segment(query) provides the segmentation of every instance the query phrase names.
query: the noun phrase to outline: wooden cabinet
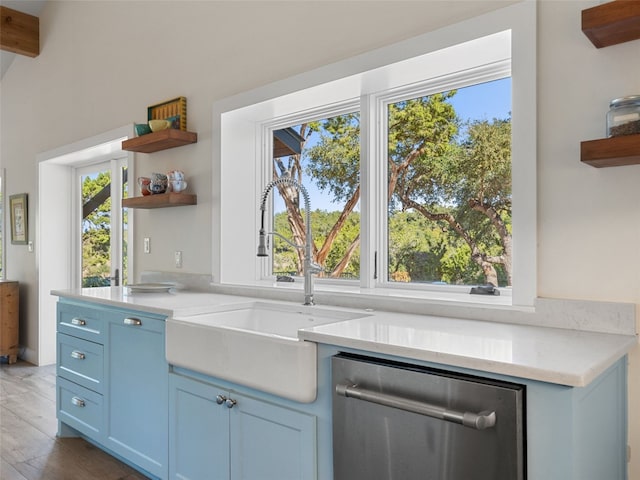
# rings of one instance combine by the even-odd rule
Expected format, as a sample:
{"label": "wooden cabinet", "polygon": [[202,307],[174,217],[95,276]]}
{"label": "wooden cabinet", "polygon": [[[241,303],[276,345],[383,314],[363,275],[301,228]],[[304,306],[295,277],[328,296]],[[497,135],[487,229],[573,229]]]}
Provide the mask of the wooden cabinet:
{"label": "wooden cabinet", "polygon": [[207,478],[238,480],[277,480],[286,479],[309,480],[316,478],[316,416],[292,409],[249,395],[230,390],[226,387],[170,373],[170,479],[196,480]]}
{"label": "wooden cabinet", "polygon": [[19,351],[19,284],[15,281],[0,280],[0,356],[7,356],[10,364],[16,363]]}
{"label": "wooden cabinet", "polygon": [[166,479],[168,451],[168,368],[164,352],[164,317],[135,311],[70,301],[60,300],[57,309],[57,399],[58,435],[62,437],[83,435],[92,442],[116,454],[152,478]]}

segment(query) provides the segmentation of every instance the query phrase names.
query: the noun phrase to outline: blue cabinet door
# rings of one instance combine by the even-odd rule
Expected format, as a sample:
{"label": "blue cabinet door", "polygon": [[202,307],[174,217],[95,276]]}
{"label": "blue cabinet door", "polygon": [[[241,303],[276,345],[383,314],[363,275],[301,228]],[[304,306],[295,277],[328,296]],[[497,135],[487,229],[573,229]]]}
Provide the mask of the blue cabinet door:
{"label": "blue cabinet door", "polygon": [[[291,409],[261,399],[256,391],[256,396],[241,394],[236,391],[206,381],[177,374],[170,374],[170,479],[175,480],[202,480],[206,479],[227,480],[315,480],[317,476],[316,416]],[[218,405],[217,398],[220,394],[229,401]]]}
{"label": "blue cabinet door", "polygon": [[170,378],[169,449],[170,478],[184,480],[229,479],[229,414],[227,408],[217,404],[216,399],[219,394],[224,394],[224,390],[213,385],[171,374]]}
{"label": "blue cabinet door", "polygon": [[105,355],[107,382],[106,389],[108,410],[106,416],[106,433],[105,446],[151,474],[163,479],[167,478],[168,436],[168,366],[165,359],[165,323],[163,319],[141,315],[137,312],[127,312],[114,309],[108,312],[106,351]]}
{"label": "blue cabinet door", "polygon": [[315,480],[317,471],[316,440],[316,416],[286,408],[250,397],[232,394],[231,396],[237,403],[230,411],[231,474],[231,480],[281,480],[285,479],[308,480]]}

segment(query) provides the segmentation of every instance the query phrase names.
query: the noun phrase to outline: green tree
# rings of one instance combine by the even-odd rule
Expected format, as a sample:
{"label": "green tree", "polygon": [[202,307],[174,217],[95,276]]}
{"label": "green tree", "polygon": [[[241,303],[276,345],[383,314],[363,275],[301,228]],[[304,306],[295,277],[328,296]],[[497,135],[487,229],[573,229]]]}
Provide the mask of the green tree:
{"label": "green tree", "polygon": [[[358,212],[353,212],[340,230],[333,242],[333,247],[327,257],[323,266],[326,271],[335,272],[341,261],[348,256],[351,260],[346,267],[341,269],[340,277],[357,277],[359,273],[359,251],[347,253],[352,244],[351,239],[357,236],[359,229],[360,217]],[[284,274],[299,273],[298,258],[297,253],[285,242],[277,241],[277,236],[274,241],[274,272]],[[328,212],[321,210],[316,210],[311,213],[312,224],[314,228],[314,240],[320,244],[325,244],[328,235],[330,235],[340,215],[340,212]],[[275,232],[288,238],[291,234],[287,211],[275,214],[274,225]]]}
{"label": "green tree", "polygon": [[[491,283],[495,285],[511,285],[511,119],[475,120],[463,124],[449,101],[457,92],[451,91],[403,101],[390,105],[388,111],[389,277],[396,281],[444,281],[448,283]],[[315,131],[319,141],[300,155],[289,157],[287,165],[281,158],[274,161],[274,177],[289,175],[301,182],[303,170],[321,189],[343,205],[342,209],[326,224],[318,225],[320,213],[314,211],[314,241],[322,246],[319,250],[314,244],[314,258],[334,277],[355,271],[356,260],[359,268],[359,234],[353,223],[360,194],[360,134],[358,113],[351,113],[300,126],[300,134],[306,139]],[[296,192],[285,186],[280,189],[288,211],[288,225],[296,243],[304,244],[304,225]],[[298,250],[296,266],[299,273],[303,260]]]}
{"label": "green tree", "polygon": [[[318,227],[313,218],[314,234],[313,254],[315,262],[323,267],[324,271],[331,277],[340,277],[345,274],[356,275],[352,259],[359,254],[359,233],[348,227],[349,224],[353,225],[353,213],[360,197],[359,176],[359,113],[351,113],[318,122],[302,124],[298,133],[306,141],[313,132],[320,132],[320,144],[305,151],[303,142],[303,154],[290,156],[285,160],[281,158],[274,158],[273,179],[284,175],[289,176],[301,183],[303,173],[309,174],[321,190],[329,192],[336,202],[345,202],[335,221],[323,234],[319,234]],[[278,189],[285,203],[288,214],[287,218],[293,242],[299,245],[304,244],[306,235],[302,213],[300,209],[299,192],[286,185],[280,185]],[[304,252],[297,248],[297,273],[300,274],[304,260]],[[339,250],[343,253],[337,262],[335,259],[338,255],[334,249],[336,242],[341,243],[348,242],[348,246]],[[316,164],[314,160],[318,155],[323,159],[322,164]],[[303,158],[308,161],[305,172],[302,162]],[[348,232],[354,232],[350,238],[344,237]]]}
{"label": "green tree", "polygon": [[[97,207],[84,218],[82,224],[82,244],[83,266],[82,270],[83,286],[97,286],[104,285],[111,273],[110,254],[110,241],[111,235],[110,228],[111,206],[111,199],[109,196],[106,201]],[[82,186],[82,194],[83,204],[89,201],[106,186],[111,183],[110,173],[101,172],[94,178],[89,176],[84,178]]]}
{"label": "green tree", "polygon": [[[497,264],[506,274],[506,284],[511,285],[511,260],[512,248],[511,225],[511,121],[495,119],[491,122],[485,120],[468,122],[465,139],[459,144],[452,143],[437,156],[417,154],[409,161],[411,154],[403,153],[407,167],[398,180],[395,193],[404,208],[412,208],[431,220],[440,223],[457,235],[468,245],[470,259],[481,269],[485,283],[499,284]],[[442,205],[451,206],[443,211]]]}

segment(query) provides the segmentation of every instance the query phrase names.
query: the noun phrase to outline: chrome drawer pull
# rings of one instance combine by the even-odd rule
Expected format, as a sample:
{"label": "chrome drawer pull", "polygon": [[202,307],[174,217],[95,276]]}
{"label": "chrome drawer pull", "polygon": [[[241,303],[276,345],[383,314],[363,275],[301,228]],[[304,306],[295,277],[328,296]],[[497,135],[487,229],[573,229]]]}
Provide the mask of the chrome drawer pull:
{"label": "chrome drawer pull", "polygon": [[85,359],[85,355],[83,352],[77,351],[76,352],[75,350],[71,352],[70,356],[75,359],[83,360]]}
{"label": "chrome drawer pull", "polygon": [[80,326],[84,326],[86,325],[86,321],[82,319],[75,317],[76,318],[72,318],[71,323],[73,325]]}
{"label": "chrome drawer pull", "polygon": [[442,407],[428,404],[404,398],[363,389],[351,384],[338,384],[336,387],[336,393],[347,398],[351,397],[357,399],[419,414],[459,424],[479,430],[483,430],[495,426],[496,420],[496,413],[485,411],[477,414],[468,412],[459,412]]}
{"label": "chrome drawer pull", "polygon": [[85,407],[85,401],[82,399],[78,397],[72,397],[71,402],[74,405],[78,407]]}
{"label": "chrome drawer pull", "polygon": [[140,326],[142,325],[142,321],[136,318],[125,318],[124,321],[123,321],[125,325]]}

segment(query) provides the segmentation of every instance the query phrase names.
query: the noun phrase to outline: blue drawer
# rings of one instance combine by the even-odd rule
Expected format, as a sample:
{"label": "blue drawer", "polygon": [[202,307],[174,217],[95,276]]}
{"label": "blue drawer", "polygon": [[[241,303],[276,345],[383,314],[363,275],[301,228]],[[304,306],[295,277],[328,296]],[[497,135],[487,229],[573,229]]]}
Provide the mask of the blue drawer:
{"label": "blue drawer", "polygon": [[69,304],[59,302],[57,308],[57,312],[58,332],[64,333],[98,343],[103,343],[104,332],[103,315],[100,309],[81,305]]}
{"label": "blue drawer", "polygon": [[57,417],[59,421],[64,423],[93,439],[101,442],[104,430],[104,421],[103,396],[58,376],[57,381]]}
{"label": "blue drawer", "polygon": [[103,346],[86,340],[61,333],[58,333],[57,370],[58,375],[98,393],[104,393],[103,387],[104,371],[104,363]]}

